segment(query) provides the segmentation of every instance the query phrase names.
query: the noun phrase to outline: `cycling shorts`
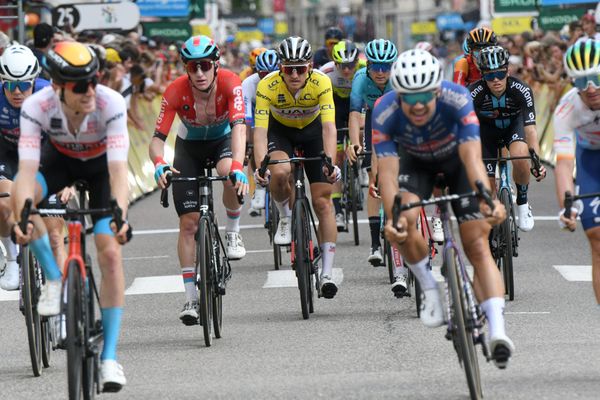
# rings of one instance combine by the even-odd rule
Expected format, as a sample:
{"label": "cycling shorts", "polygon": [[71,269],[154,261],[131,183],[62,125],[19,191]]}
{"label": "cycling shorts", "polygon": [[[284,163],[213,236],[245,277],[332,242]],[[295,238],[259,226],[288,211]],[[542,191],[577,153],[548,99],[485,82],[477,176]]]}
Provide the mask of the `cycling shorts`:
{"label": "cycling shorts", "polygon": [[18,169],[18,152],[16,148],[13,149],[13,146],[6,146],[7,142],[3,139],[0,139],[0,180],[8,180],[12,181]]}
{"label": "cycling shorts", "polygon": [[[597,171],[600,171],[600,151],[596,150],[584,149],[577,145],[576,152],[576,161],[577,169],[576,184],[578,188],[577,194],[595,193],[600,192],[600,176]],[[580,200],[583,202],[583,210],[580,216],[584,230],[600,226],[600,197],[593,197]]]}
{"label": "cycling shorts", "polygon": [[[509,127],[505,129],[501,129],[489,124],[481,124],[480,131],[480,136],[482,147],[482,158],[487,159],[494,159],[498,157],[498,149],[505,148],[503,147],[509,148],[512,143],[517,141],[526,142],[526,141],[522,116],[520,116],[513,121]],[[485,161],[486,170],[489,177],[494,177],[496,169],[497,161]]]}
{"label": "cycling shorts", "polygon": [[[364,131],[364,135],[365,151],[369,152],[373,152],[372,141],[372,129],[371,118],[372,112],[369,108],[366,112],[365,118]],[[361,167],[366,168],[369,172],[371,169],[371,158],[373,154],[369,153],[364,155]]]}

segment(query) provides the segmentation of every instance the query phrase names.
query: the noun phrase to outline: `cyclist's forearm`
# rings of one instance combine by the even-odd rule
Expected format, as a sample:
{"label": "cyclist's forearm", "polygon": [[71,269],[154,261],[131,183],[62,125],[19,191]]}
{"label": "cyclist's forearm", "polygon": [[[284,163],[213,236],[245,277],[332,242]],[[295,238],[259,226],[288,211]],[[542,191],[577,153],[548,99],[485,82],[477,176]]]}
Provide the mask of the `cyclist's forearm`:
{"label": "cyclist's forearm", "polygon": [[524,127],[524,129],[526,141],[529,147],[530,148],[534,149],[537,154],[539,154],[539,145],[537,132],[536,125],[528,125]]}
{"label": "cyclist's forearm", "polygon": [[232,160],[236,161],[243,165],[245,156],[246,144],[246,124],[238,124],[232,127],[231,140]]}
{"label": "cyclist's forearm", "polygon": [[472,141],[468,141],[460,144],[458,149],[460,158],[466,171],[468,180],[470,185],[473,190],[477,190],[475,182],[480,180],[488,190],[491,190],[486,170],[482,159],[481,148],[481,141]]}
{"label": "cyclist's forearm", "polygon": [[349,133],[350,139],[352,144],[360,144],[360,135],[361,117],[361,113],[355,111],[351,111],[349,115]]}
{"label": "cyclist's forearm", "polygon": [[19,222],[21,213],[25,200],[29,198],[34,199],[36,180],[36,176],[39,166],[39,162],[32,160],[19,160],[19,166],[18,173],[15,179],[11,193],[12,206],[16,221]]}
{"label": "cyclist's forearm", "polygon": [[110,180],[111,191],[112,197],[116,199],[119,206],[123,212],[123,217],[126,219],[129,200],[129,193],[128,174],[129,172],[127,162],[121,161],[110,161],[108,165]]}
{"label": "cyclist's forearm", "polygon": [[393,203],[395,194],[398,192],[399,188],[398,184],[399,166],[399,161],[397,157],[385,157],[378,159],[379,166],[378,183],[380,194],[384,205],[384,209],[387,217],[391,219],[391,210]]}
{"label": "cyclist's forearm", "polygon": [[565,191],[569,191],[573,194],[574,186],[573,181],[574,159],[558,159],[554,170],[556,182],[556,191],[558,202],[560,208],[564,208],[564,197]]}
{"label": "cyclist's forearm", "polygon": [[156,159],[159,158],[163,158],[164,156],[164,150],[165,142],[157,137],[153,137],[149,146],[149,154],[150,158],[154,165]]}
{"label": "cyclist's forearm", "polygon": [[253,137],[254,145],[253,149],[254,155],[254,160],[258,168],[262,162],[262,161],[267,153],[267,129],[260,127],[255,127]]}
{"label": "cyclist's forearm", "polygon": [[337,133],[335,124],[332,122],[323,123],[322,132],[323,130],[323,149],[328,156],[335,160],[336,153],[337,149]]}

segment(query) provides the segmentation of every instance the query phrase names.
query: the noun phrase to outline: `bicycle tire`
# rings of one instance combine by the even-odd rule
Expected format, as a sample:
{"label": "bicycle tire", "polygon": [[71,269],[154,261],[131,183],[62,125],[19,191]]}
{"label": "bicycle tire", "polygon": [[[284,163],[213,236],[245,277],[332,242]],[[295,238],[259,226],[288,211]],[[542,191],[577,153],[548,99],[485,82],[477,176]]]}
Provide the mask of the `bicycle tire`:
{"label": "bicycle tire", "polygon": [[353,227],[353,232],[354,242],[355,246],[358,246],[360,242],[359,238],[358,221],[358,207],[359,197],[358,193],[360,189],[358,181],[358,177],[354,173],[354,168],[350,168],[349,181],[350,192],[349,193],[351,207],[351,211]]}
{"label": "bicycle tire", "polygon": [[21,277],[22,279],[21,286],[25,318],[31,363],[34,376],[39,377],[42,372],[43,359],[42,338],[42,320],[37,311],[37,306],[38,294],[40,289],[34,258],[28,247],[26,246],[21,249],[20,261]]}
{"label": "bicycle tire", "polygon": [[212,251],[212,240],[210,232],[210,224],[207,217],[202,217],[199,222],[196,258],[196,276],[199,282],[197,282],[200,314],[200,319],[204,337],[204,342],[207,348],[212,345],[212,327],[213,323],[212,318],[212,302],[213,298],[211,277]]}
{"label": "bicycle tire", "polygon": [[295,271],[298,283],[298,287],[300,294],[301,310],[303,319],[308,319],[310,314],[309,294],[310,288],[310,252],[308,235],[310,235],[308,224],[308,214],[302,201],[297,200],[294,206],[293,220],[294,234],[294,255]]}
{"label": "bicycle tire", "polygon": [[88,344],[92,335],[97,329],[101,329],[101,322],[98,321],[99,326],[96,326],[95,313],[96,313],[94,299],[94,295],[92,286],[93,278],[91,270],[91,260],[89,255],[86,255],[86,260],[87,282],[85,282],[84,290],[82,299],[86,305],[85,324],[84,337],[85,349],[82,373],[83,378],[82,383],[83,396],[84,400],[93,400],[96,389],[96,384],[99,384],[98,356],[97,352],[93,351]]}
{"label": "bicycle tire", "polygon": [[[229,262],[225,259],[221,259],[218,249],[218,242],[214,248],[213,246],[214,251],[213,262],[214,267],[212,270],[213,279],[211,279],[213,290],[213,294],[212,309],[214,334],[215,338],[222,338],[222,309],[223,295],[219,289],[220,284],[223,283],[224,288],[225,280],[224,267],[223,262]],[[217,229],[213,229],[213,237],[218,234]]]}
{"label": "bicycle tire", "polygon": [[269,206],[270,208],[269,214],[270,218],[269,225],[270,232],[269,234],[273,249],[273,253],[274,265],[275,270],[279,270],[282,262],[281,247],[274,242],[274,236],[275,236],[279,220],[279,213],[274,201],[271,197]]}
{"label": "bicycle tire", "polygon": [[513,263],[513,240],[512,223],[511,219],[514,214],[514,210],[512,206],[512,201],[510,191],[504,187],[500,193],[500,201],[504,206],[508,213],[507,218],[502,223],[501,234],[500,238],[503,244],[501,247],[503,250],[501,257],[501,270],[504,282],[505,289],[505,293],[510,301],[514,301],[514,286]]}
{"label": "bicycle tire", "polygon": [[395,279],[395,264],[393,259],[392,252],[393,251],[390,244],[387,240],[384,239],[384,249],[385,255],[384,253],[385,264],[387,264],[389,279],[390,284],[393,284]]}
{"label": "bicycle tire", "polygon": [[83,299],[83,288],[80,267],[76,261],[73,260],[68,263],[67,270],[67,279],[66,288],[67,292],[66,301],[66,329],[67,335],[66,339],[67,361],[69,400],[77,400],[81,398],[83,387],[83,366],[85,359],[85,349],[83,345],[83,335],[82,328],[85,324],[82,297]]}
{"label": "bicycle tire", "polygon": [[52,341],[51,326],[50,327],[51,321],[46,317],[42,319],[42,364],[44,368],[49,368],[51,363],[52,344],[53,340]]}
{"label": "bicycle tire", "polygon": [[452,322],[452,334],[459,361],[464,369],[471,399],[476,400],[483,398],[481,382],[481,377],[474,340],[468,327],[467,317],[468,313],[467,303],[463,286],[462,278],[458,270],[456,250],[452,248],[444,249],[445,255],[444,260],[447,277],[449,293],[451,298]]}

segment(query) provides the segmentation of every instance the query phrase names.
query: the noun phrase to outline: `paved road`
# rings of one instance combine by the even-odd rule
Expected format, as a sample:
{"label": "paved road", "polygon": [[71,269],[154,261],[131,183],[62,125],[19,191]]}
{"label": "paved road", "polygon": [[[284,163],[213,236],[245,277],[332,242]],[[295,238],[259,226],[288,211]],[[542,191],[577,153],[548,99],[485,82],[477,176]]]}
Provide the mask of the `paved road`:
{"label": "paved road", "polygon": [[[343,282],[334,300],[318,299],[314,313],[309,320],[302,320],[297,289],[285,287],[264,288],[273,264],[265,230],[251,227],[242,231],[249,254],[243,261],[236,262],[224,306],[224,337],[206,349],[199,328],[182,326],[177,317],[184,300],[177,274],[175,211],[159,208],[157,193],[137,203],[131,210],[130,218],[137,231],[135,238],[124,250],[127,286],[132,294],[127,296],[119,353],[129,383],[120,394],[100,397],[130,399],[300,399],[311,398],[344,399],[467,399],[468,389],[451,344],[444,339],[444,329],[426,329],[415,316],[414,300],[394,298],[386,281],[386,271],[366,264],[368,224],[360,224],[361,247],[354,247],[348,234],[340,234],[335,264],[343,273]],[[538,218],[534,232],[521,235],[521,253],[516,262],[516,298],[506,309],[507,330],[518,348],[507,370],[501,371],[481,359],[484,390],[487,399],[597,399],[600,395],[600,324],[588,274],[583,272],[584,281],[569,281],[555,269],[555,265],[585,266],[591,263],[587,243],[581,230],[573,234],[560,232],[551,216],[556,215],[552,176],[546,182],[532,185],[530,198]],[[54,352],[51,367],[39,378],[32,377],[27,347],[25,326],[15,300],[0,301],[0,390],[4,399],[66,399],[65,352]],[[255,225],[261,222],[243,214],[242,225]],[[570,273],[586,267],[566,267],[569,279],[581,279]],[[275,282],[286,285],[284,271]],[[158,285],[143,277],[157,277]],[[11,295],[0,291],[0,300]]]}

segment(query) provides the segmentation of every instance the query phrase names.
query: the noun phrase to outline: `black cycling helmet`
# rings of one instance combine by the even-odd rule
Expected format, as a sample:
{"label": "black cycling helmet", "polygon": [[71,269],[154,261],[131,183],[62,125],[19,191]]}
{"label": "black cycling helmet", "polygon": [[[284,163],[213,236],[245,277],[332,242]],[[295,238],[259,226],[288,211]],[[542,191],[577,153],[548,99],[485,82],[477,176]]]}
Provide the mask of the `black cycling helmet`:
{"label": "black cycling helmet", "polygon": [[477,60],[477,65],[481,71],[488,71],[505,68],[509,65],[509,54],[507,50],[500,46],[491,46],[483,49],[479,52]]}
{"label": "black cycling helmet", "polygon": [[340,42],[344,37],[344,35],[341,29],[337,27],[331,27],[326,30],[325,35],[325,40],[336,39]]}
{"label": "black cycling helmet", "polygon": [[48,72],[54,83],[75,82],[89,79],[97,75],[99,68],[99,62],[95,52],[84,44],[77,42],[62,41],[55,44],[48,52],[43,66]]}
{"label": "black cycling helmet", "polygon": [[476,28],[470,31],[467,37],[467,44],[470,50],[479,49],[497,44],[497,39],[496,35],[492,30],[488,28],[483,27],[481,28]]}

